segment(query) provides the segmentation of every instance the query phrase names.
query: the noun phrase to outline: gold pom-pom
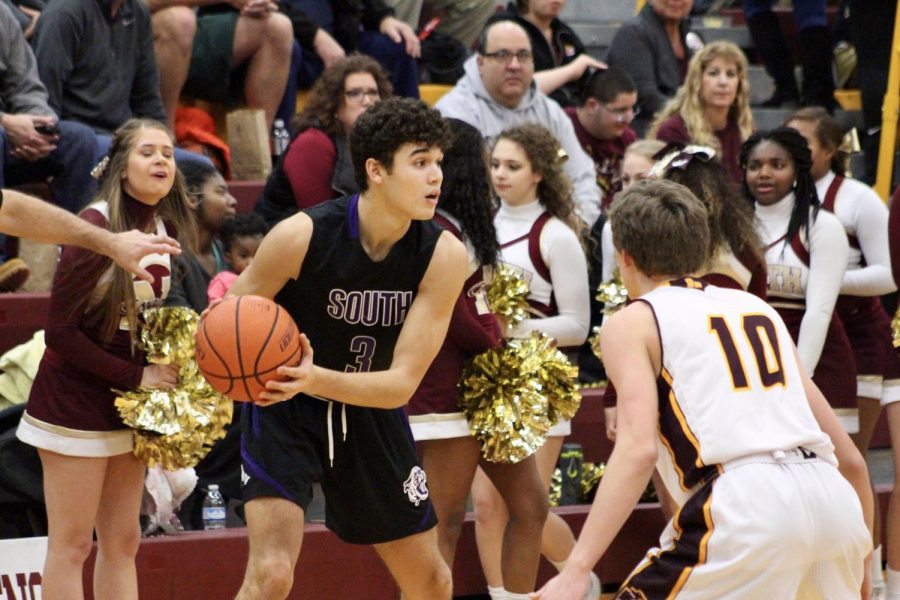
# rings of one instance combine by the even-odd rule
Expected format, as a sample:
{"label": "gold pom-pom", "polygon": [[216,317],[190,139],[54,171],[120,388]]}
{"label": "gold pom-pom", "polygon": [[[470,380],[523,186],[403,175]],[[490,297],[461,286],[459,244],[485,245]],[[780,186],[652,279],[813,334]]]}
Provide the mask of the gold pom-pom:
{"label": "gold pom-pom", "polygon": [[601,339],[600,333],[601,329],[599,326],[594,326],[591,331],[591,335],[588,340],[592,351],[596,358],[602,362],[601,343],[600,341]]}
{"label": "gold pom-pom", "polygon": [[[482,454],[487,460],[495,462],[516,463],[536,452],[546,441],[546,435],[551,426],[549,399],[542,380],[541,365],[546,360],[547,348],[554,350],[549,336],[534,332],[530,338],[508,340],[506,347],[490,350],[476,357],[464,371],[461,381],[461,405],[469,422],[470,431],[482,444]],[[552,378],[548,372],[543,377]]]}
{"label": "gold pom-pom", "polygon": [[187,308],[166,307],[145,311],[141,340],[149,361],[158,364],[175,364],[179,366],[178,385],[172,390],[140,388],[126,392],[117,392],[115,403],[125,424],[134,429],[134,453],[145,465],[152,466],[158,465],[170,470],[194,466],[209,452],[215,441],[225,436],[225,428],[231,421],[233,409],[232,401],[215,391],[200,374],[195,359],[194,337],[199,319],[197,313]]}
{"label": "gold pom-pom", "polygon": [[899,307],[893,318],[891,322],[892,330],[892,339],[894,348],[900,347],[900,307]]}
{"label": "gold pom-pom", "polygon": [[529,306],[527,299],[530,293],[529,285],[523,277],[521,273],[501,263],[494,268],[492,279],[487,291],[487,299],[492,312],[503,317],[509,326],[515,326],[529,316]]}
{"label": "gold pom-pom", "polygon": [[493,462],[516,463],[533,454],[546,440],[546,434],[557,420],[571,418],[577,410],[581,400],[575,381],[577,370],[547,335],[535,332],[528,338],[508,340],[505,347],[488,351],[476,357],[464,372],[460,383],[462,400],[461,405],[466,414],[471,432],[482,444],[483,457]]}
{"label": "gold pom-pom", "polygon": [[526,340],[532,347],[527,351],[539,357],[537,377],[544,394],[549,398],[548,415],[552,426],[560,421],[572,419],[580,406],[582,398],[577,381],[578,373],[578,367],[571,364],[566,354],[559,350],[548,336],[544,335],[534,336]]}
{"label": "gold pom-pom", "polygon": [[599,301],[604,303],[603,314],[609,316],[624,305],[628,298],[627,290],[622,282],[619,270],[614,269],[613,279],[602,283],[598,286],[596,298]]}

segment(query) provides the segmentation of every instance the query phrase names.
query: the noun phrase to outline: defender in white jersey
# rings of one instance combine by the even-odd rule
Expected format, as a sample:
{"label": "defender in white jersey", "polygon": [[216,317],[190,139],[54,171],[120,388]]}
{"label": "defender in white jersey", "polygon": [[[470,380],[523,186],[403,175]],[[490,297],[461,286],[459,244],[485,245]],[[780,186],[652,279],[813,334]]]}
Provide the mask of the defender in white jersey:
{"label": "defender in white jersey", "polygon": [[616,444],[582,533],[565,569],[533,597],[553,600],[581,598],[585,572],[601,557],[637,502],[655,465],[681,508],[660,538],[660,548],[651,550],[620,589],[617,598],[836,598],[867,598],[864,563],[872,547],[868,529],[874,508],[865,463],[823,397],[803,369],[786,328],[776,312],[759,298],[741,291],[718,288],[682,275],[696,271],[707,260],[708,234],[706,209],[685,187],[666,181],[648,181],[632,188],[611,210],[616,256],[625,285],[635,301],[608,320],[602,331],[603,360],[619,395]]}

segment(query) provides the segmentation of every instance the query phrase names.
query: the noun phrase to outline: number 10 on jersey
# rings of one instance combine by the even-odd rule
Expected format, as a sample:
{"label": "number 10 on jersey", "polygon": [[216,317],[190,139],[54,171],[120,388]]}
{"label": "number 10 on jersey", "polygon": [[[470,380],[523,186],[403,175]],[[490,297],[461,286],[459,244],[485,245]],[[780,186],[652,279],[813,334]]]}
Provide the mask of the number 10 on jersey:
{"label": "number 10 on jersey", "polygon": [[[786,381],[775,325],[768,316],[761,314],[741,314],[741,328],[752,352],[752,358],[757,370],[761,384],[766,388],[778,385],[784,386]],[[709,316],[708,331],[717,337],[725,361],[729,369],[733,387],[737,392],[751,389],[745,365],[750,363],[741,354],[729,324],[723,316]]]}

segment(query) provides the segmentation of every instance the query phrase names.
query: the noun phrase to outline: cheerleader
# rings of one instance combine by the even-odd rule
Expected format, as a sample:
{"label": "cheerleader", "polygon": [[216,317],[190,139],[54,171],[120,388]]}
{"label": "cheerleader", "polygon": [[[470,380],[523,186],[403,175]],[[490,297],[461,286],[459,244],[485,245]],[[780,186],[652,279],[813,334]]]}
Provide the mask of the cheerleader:
{"label": "cheerleader", "polygon": [[782,127],[766,133],[754,133],[741,148],[741,163],[745,174],[744,191],[748,199],[754,202],[759,236],[764,246],[768,273],[768,301],[781,315],[796,343],[801,362],[835,410],[848,432],[854,434],[860,430],[856,405],[856,377],[852,350],[834,307],[843,282],[848,258],[848,242],[840,221],[828,211],[821,211],[811,170],[812,158],[805,139],[794,129]]}
{"label": "cheerleader", "polygon": [[468,278],[454,308],[446,339],[406,408],[410,423],[428,479],[429,493],[438,518],[437,531],[439,549],[447,565],[452,568],[457,543],[465,517],[468,496],[478,464],[499,492],[512,517],[506,526],[500,563],[503,584],[508,592],[527,593],[534,589],[540,557],[541,532],[547,515],[546,491],[538,474],[536,459],[533,455],[515,464],[498,463],[481,460],[481,445],[471,434],[464,414],[460,408],[458,385],[465,363],[475,356],[500,345],[502,337],[498,322],[488,306],[486,294],[486,275],[497,262],[499,249],[492,218],[491,190],[482,135],[474,128],[458,119],[449,119],[454,138],[452,147],[445,153],[443,164],[444,178],[434,221],[466,243],[470,257]]}
{"label": "cheerleader", "polygon": [[[785,124],[798,130],[807,141],[812,155],[812,173],[822,207],[838,217],[846,232],[850,245],[848,262],[836,308],[853,350],[857,374],[857,400],[859,408],[859,432],[851,437],[865,458],[882,404],[888,406],[900,400],[900,362],[892,346],[890,319],[878,297],[897,290],[892,277],[888,240],[888,212],[886,206],[870,187],[845,175],[845,154],[839,150],[844,135],[839,125],[822,107],[808,107],[795,112]],[[873,554],[873,585],[877,588],[884,585],[881,565],[880,512],[876,510],[875,537],[875,550]],[[900,529],[900,514],[889,518],[889,525]],[[894,544],[895,565],[900,569],[900,547]],[[888,412],[896,412],[900,419],[900,405]],[[900,544],[900,531],[897,531],[895,544]]]}
{"label": "cheerleader", "polygon": [[[138,599],[135,557],[140,541],[139,515],[145,468],[133,454],[132,431],[124,426],[114,405],[114,389],[125,390],[143,388],[172,389],[177,382],[177,368],[172,365],[147,365],[136,345],[136,325],[144,308],[160,306],[169,289],[171,268],[168,254],[150,254],[140,262],[154,277],[153,284],[139,280],[99,254],[67,245],[63,249],[53,284],[46,336],[47,348],[41,362],[16,436],[37,449],[42,463],[48,522],[48,550],[42,578],[43,599],[83,598],[83,564],[91,550],[95,531],[98,548],[93,580],[95,598]],[[115,132],[108,157],[96,169],[101,183],[97,200],[80,214],[85,220],[116,233],[132,229],[174,235],[167,225],[188,236],[193,230],[185,189],[175,167],[173,137],[163,125],[154,121],[131,119]]]}
{"label": "cheerleader", "polygon": [[[534,331],[543,332],[556,340],[560,347],[577,347],[585,341],[589,327],[589,297],[586,258],[580,241],[586,234],[585,227],[574,212],[570,183],[563,173],[559,142],[541,125],[527,124],[505,130],[498,138],[491,157],[491,175],[495,193],[502,202],[494,221],[500,246],[500,261],[520,271],[529,283],[532,316],[506,332],[509,337],[527,337]],[[520,598],[514,595],[501,596],[505,582],[499,567],[504,528],[508,518],[505,506],[483,472],[478,471],[472,490],[476,516],[476,538],[485,575],[493,598]],[[566,522],[552,511],[547,518],[542,537],[542,553],[560,570],[574,546],[574,537]],[[570,433],[570,422],[563,422],[552,428],[544,445],[536,454],[543,490],[548,490],[564,437]],[[592,597],[599,596],[599,580],[592,574]]]}

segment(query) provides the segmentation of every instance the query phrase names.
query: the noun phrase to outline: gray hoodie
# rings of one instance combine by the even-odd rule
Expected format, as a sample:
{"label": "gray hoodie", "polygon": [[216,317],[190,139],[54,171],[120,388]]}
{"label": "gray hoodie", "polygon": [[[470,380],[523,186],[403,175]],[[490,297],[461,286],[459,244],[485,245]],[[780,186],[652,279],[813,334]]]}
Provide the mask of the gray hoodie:
{"label": "gray hoodie", "polygon": [[560,106],[546,95],[538,91],[533,81],[516,109],[507,108],[494,100],[484,86],[476,61],[478,55],[473,55],[464,63],[465,73],[452,90],[439,100],[436,107],[444,117],[459,119],[475,127],[489,140],[493,140],[506,128],[528,122],[542,124],[554,134],[569,157],[563,168],[572,181],[577,212],[590,228],[600,215],[601,192],[597,185],[594,163],[579,144],[571,121]]}
{"label": "gray hoodie", "polygon": [[47,90],[39,78],[35,57],[22,32],[18,22],[8,7],[0,2],[0,113],[56,116],[49,106]]}

